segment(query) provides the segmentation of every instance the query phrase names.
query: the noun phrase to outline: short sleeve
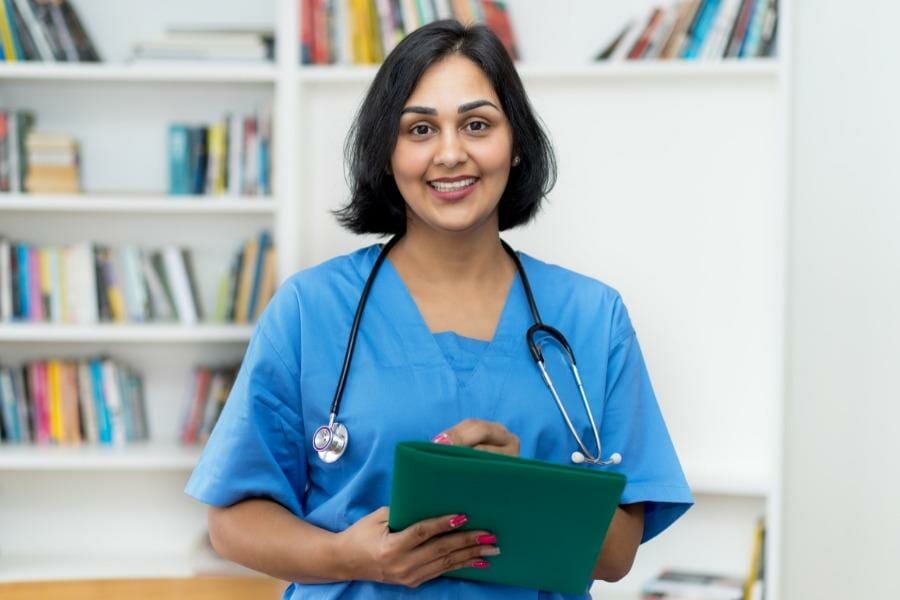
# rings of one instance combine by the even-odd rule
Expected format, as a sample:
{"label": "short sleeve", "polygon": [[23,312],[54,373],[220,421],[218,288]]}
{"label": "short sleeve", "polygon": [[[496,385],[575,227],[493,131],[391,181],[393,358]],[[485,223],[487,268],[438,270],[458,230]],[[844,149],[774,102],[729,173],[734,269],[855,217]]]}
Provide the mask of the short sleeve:
{"label": "short sleeve", "polygon": [[[249,498],[266,498],[274,501],[302,518],[302,501],[306,480],[306,459],[300,403],[299,364],[286,357],[285,342],[271,335],[265,314],[256,327],[233,387],[207,444],[186,486],[186,493],[202,502],[216,506],[228,506]],[[276,309],[270,306],[266,311],[270,313]]]}
{"label": "short sleeve", "polygon": [[694,502],[654,393],[637,338],[624,305],[618,298],[613,317],[613,334],[609,353],[603,431],[604,453],[619,452],[622,456],[622,462],[614,468],[628,478],[621,500],[622,504],[645,502],[645,519],[642,543],[658,535],[688,510]]}

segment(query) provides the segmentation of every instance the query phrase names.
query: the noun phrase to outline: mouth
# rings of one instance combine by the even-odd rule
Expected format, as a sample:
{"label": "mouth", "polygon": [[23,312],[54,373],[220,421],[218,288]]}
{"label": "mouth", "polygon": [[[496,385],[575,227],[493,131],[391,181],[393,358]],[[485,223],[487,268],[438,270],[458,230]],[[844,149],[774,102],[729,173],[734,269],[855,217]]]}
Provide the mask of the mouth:
{"label": "mouth", "polygon": [[480,179],[478,177],[466,176],[465,177],[441,179],[429,181],[428,184],[432,189],[442,193],[450,193],[459,192],[471,187]]}

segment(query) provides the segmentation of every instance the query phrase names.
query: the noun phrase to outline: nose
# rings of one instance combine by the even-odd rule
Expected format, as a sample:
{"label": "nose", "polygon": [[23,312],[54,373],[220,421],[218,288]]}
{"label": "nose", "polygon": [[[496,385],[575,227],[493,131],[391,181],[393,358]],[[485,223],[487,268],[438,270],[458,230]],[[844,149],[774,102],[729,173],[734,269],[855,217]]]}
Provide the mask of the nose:
{"label": "nose", "polygon": [[443,131],[440,138],[440,144],[434,156],[434,164],[443,166],[448,168],[452,168],[458,164],[463,163],[468,159],[467,154],[457,131],[452,129]]}

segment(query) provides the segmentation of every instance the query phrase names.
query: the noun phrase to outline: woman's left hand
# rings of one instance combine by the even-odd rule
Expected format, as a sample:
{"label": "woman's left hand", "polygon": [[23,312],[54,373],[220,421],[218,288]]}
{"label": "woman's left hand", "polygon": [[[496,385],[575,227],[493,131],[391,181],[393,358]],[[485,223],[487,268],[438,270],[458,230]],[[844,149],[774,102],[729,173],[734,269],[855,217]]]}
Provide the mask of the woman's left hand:
{"label": "woman's left hand", "polygon": [[477,419],[466,419],[434,437],[432,441],[436,443],[441,443],[471,447],[477,449],[514,456],[518,456],[520,451],[520,441],[518,437],[509,431],[500,423]]}

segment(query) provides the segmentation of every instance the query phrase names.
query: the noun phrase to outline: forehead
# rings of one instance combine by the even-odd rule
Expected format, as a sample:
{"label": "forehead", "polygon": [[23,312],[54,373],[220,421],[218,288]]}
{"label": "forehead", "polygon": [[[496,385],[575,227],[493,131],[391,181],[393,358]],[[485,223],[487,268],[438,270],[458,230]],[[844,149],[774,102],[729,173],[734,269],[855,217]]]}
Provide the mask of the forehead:
{"label": "forehead", "polygon": [[438,108],[450,108],[454,113],[460,104],[478,99],[490,100],[500,107],[500,102],[490,81],[481,69],[472,61],[459,55],[451,55],[432,65],[424,72],[404,106],[416,105]]}

